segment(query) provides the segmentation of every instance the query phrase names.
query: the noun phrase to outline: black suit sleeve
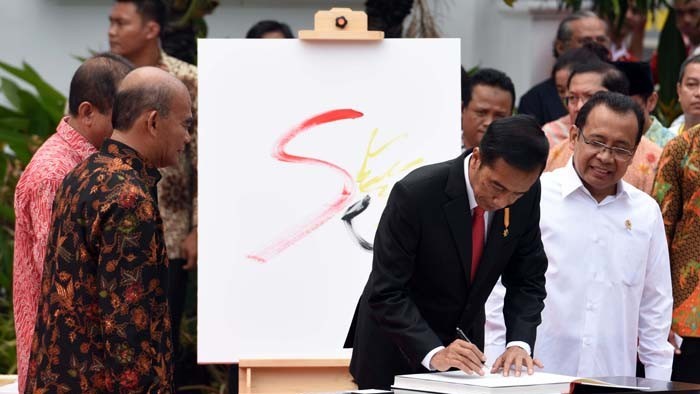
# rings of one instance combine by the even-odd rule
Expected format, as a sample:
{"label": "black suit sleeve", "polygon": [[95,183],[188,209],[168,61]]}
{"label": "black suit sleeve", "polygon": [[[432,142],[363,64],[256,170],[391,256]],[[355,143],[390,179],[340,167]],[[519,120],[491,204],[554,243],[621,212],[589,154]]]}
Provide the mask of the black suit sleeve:
{"label": "black suit sleeve", "polygon": [[441,341],[425,320],[409,294],[408,285],[413,278],[416,261],[416,254],[420,240],[420,220],[416,205],[406,187],[400,181],[393,188],[378,227],[375,239],[373,265],[370,277],[368,302],[372,317],[413,365],[418,365],[430,350],[442,345]]}
{"label": "black suit sleeve", "polygon": [[506,288],[506,293],[503,310],[506,327],[506,342],[517,341],[523,341],[529,344],[534,352],[537,325],[541,323],[541,312],[544,307],[545,289],[545,273],[547,269],[547,260],[542,243],[539,225],[540,213],[540,203],[541,188],[538,180],[530,209],[530,215],[526,231],[520,238],[515,252],[502,275],[502,282]]}

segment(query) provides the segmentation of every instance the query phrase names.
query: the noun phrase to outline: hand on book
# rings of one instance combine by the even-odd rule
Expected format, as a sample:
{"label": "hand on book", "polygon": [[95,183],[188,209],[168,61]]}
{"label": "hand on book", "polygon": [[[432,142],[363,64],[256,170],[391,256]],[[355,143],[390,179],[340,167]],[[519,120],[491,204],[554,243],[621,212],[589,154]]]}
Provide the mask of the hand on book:
{"label": "hand on book", "polygon": [[496,373],[500,370],[502,370],[503,376],[509,376],[512,367],[514,370],[514,375],[518,378],[521,374],[521,368],[526,365],[528,375],[532,375],[534,372],[534,366],[541,368],[543,368],[543,364],[538,359],[534,359],[522,348],[518,346],[513,346],[506,349],[506,350],[502,355],[497,358],[492,367],[491,373]]}
{"label": "hand on book", "polygon": [[476,373],[482,376],[484,375],[483,364],[486,359],[483,353],[479,350],[477,346],[458,338],[445,348],[435,353],[430,362],[431,366],[440,371],[446,371],[451,368],[457,368],[468,374]]}

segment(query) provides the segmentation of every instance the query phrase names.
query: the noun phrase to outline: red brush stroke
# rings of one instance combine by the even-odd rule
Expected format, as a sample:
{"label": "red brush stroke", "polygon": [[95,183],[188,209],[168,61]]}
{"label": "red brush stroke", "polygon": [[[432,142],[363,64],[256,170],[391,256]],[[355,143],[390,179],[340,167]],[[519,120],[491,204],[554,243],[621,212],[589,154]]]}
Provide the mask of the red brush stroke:
{"label": "red brush stroke", "polygon": [[354,186],[354,180],[348,171],[332,163],[315,158],[292,155],[286,152],[285,148],[296,137],[312,128],[327,123],[347,119],[353,119],[362,117],[363,113],[350,109],[338,109],[322,113],[306,120],[282,136],[274,146],[272,156],[280,161],[293,163],[317,165],[329,168],[343,178],[343,187],[338,197],[325,208],[312,216],[310,220],[291,229],[287,234],[279,238],[257,252],[247,255],[247,258],[262,262],[266,262],[314,231],[343,209],[351,198]]}

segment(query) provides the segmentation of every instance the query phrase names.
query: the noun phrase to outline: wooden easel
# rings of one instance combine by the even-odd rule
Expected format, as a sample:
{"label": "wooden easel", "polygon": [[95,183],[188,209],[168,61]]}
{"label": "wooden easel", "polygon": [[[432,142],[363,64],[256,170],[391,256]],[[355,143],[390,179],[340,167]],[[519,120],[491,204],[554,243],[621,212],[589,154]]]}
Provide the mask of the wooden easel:
{"label": "wooden easel", "polygon": [[[239,364],[239,394],[295,393],[328,392],[332,391],[351,390],[357,388],[349,372],[349,359],[240,359]],[[333,8],[327,11],[316,11],[314,19],[314,30],[302,30],[298,32],[298,37],[303,40],[310,41],[352,40],[357,41],[376,41],[384,39],[384,31],[368,31],[367,14],[362,11],[354,11],[349,8]]]}

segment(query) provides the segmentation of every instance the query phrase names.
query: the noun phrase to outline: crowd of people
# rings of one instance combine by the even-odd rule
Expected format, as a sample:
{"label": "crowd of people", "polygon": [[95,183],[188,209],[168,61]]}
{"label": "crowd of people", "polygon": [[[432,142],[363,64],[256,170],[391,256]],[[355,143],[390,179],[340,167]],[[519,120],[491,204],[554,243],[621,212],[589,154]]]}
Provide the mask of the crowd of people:
{"label": "crowd of people", "polygon": [[[641,63],[644,18],[631,7],[620,30],[590,11],[578,11],[562,19],[553,41],[554,64],[550,77],[523,94],[516,110],[515,86],[505,72],[484,67],[469,75],[462,69],[462,156],[415,170],[394,186],[376,232],[371,273],[358,304],[346,345],[353,348],[350,370],[359,388],[389,388],[395,375],[455,368],[484,375],[484,362],[496,373],[521,375],[521,367],[578,376],[636,376],[700,383],[700,97],[700,0],[675,0],[677,23],[687,42],[688,57],[680,68],[677,90],[684,116],[668,129],[653,116],[659,98],[653,86],[657,57]],[[181,349],[179,334],[188,279],[197,262],[197,67],[165,54],[158,41],[167,19],[163,3],[157,0],[115,0],[109,16],[109,52],[91,56],[76,71],[71,79],[67,112],[52,135],[34,155],[17,184],[15,199],[14,311],[17,342],[19,392],[173,392]],[[294,38],[287,24],[263,20],[250,29],[245,38]]]}
{"label": "crowd of people", "polygon": [[523,368],[576,376],[632,376],[700,383],[700,226],[700,141],[696,118],[700,111],[700,59],[695,48],[700,27],[700,0],[674,1],[677,26],[687,42],[688,57],[679,69],[677,92],[684,115],[669,129],[653,116],[658,100],[654,79],[657,54],[648,62],[640,62],[644,19],[631,8],[620,31],[591,11],[574,12],[562,20],[553,41],[554,65],[550,77],[523,94],[516,110],[513,82],[501,71],[485,67],[470,75],[462,69],[462,157],[416,170],[394,186],[377,230],[371,274],[360,298],[346,346],[354,348],[350,370],[360,388],[389,388],[395,375],[456,368],[471,373],[497,372],[520,375]]}

